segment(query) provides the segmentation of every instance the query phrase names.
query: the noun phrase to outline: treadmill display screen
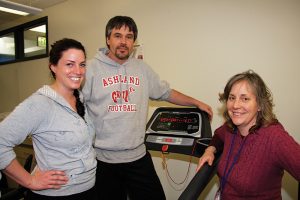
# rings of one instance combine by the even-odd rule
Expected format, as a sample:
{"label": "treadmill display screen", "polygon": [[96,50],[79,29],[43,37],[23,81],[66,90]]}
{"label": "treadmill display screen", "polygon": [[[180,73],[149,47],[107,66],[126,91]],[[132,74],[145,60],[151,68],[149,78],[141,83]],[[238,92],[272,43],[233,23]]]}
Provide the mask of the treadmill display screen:
{"label": "treadmill display screen", "polygon": [[150,128],[154,131],[157,132],[183,132],[188,134],[192,134],[198,132],[199,130],[199,125],[200,115],[197,113],[186,113],[166,112],[162,112],[157,115]]}

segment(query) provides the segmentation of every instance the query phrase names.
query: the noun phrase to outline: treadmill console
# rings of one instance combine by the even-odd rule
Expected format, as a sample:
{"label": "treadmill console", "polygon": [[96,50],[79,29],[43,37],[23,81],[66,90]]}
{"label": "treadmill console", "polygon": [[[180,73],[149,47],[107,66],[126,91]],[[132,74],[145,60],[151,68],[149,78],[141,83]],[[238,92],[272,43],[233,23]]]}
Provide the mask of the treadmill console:
{"label": "treadmill console", "polygon": [[[145,141],[146,146],[148,150],[160,151],[184,154],[187,155],[191,155],[199,157],[207,146],[206,144],[210,141],[212,135],[209,118],[207,114],[197,108],[177,107],[162,107],[156,109],[147,124],[146,130]],[[167,146],[167,150],[163,150],[166,148]]]}
{"label": "treadmill console", "polygon": [[162,112],[158,112],[151,123],[146,132],[147,133],[151,133],[164,134],[168,135],[169,134],[175,135],[195,137],[199,138],[201,135],[201,124],[202,120],[201,118],[201,114],[196,112],[180,112],[164,111]]}

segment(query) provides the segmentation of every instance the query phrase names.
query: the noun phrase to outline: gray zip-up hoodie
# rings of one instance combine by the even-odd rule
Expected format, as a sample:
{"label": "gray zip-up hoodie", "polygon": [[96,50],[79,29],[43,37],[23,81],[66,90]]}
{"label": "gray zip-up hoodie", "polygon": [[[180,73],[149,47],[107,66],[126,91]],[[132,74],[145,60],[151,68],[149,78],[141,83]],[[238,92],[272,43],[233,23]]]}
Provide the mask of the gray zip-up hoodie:
{"label": "gray zip-up hoodie", "polygon": [[98,51],[94,59],[88,62],[86,81],[82,90],[89,114],[94,124],[96,131],[95,149],[99,160],[110,163],[121,163],[134,161],[145,155],[146,151],[144,141],[149,98],[157,100],[166,100],[169,96],[171,90],[168,83],[160,80],[159,76],[147,65],[141,60],[130,57],[125,63],[121,65],[106,56],[108,49],[104,48]]}
{"label": "gray zip-up hoodie", "polygon": [[94,130],[92,124],[86,115],[84,120],[79,116],[61,96],[48,86],[44,86],[37,91],[16,107],[15,110],[0,123],[0,169],[5,169],[16,156],[13,147],[23,142],[30,133],[32,138],[35,155],[38,167],[42,170],[60,170],[65,171],[69,178],[69,182],[60,189],[50,189],[37,191],[33,191],[42,195],[53,196],[63,196],[83,192],[93,187],[95,183],[96,161],[95,156],[95,152],[92,146],[94,137]]}

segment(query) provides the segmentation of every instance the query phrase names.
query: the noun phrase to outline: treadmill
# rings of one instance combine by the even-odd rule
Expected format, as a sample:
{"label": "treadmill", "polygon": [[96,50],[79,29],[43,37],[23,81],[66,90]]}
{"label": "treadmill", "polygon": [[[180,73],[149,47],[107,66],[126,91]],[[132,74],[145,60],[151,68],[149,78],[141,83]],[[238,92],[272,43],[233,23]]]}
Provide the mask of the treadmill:
{"label": "treadmill", "polygon": [[[201,157],[212,138],[212,133],[209,119],[207,113],[197,108],[177,107],[161,107],[156,109],[147,124],[146,128],[145,143],[147,150],[158,151],[164,153],[177,153],[197,157]],[[205,164],[195,175],[180,196],[178,200],[197,200],[203,190],[216,173],[216,167],[219,161],[220,155],[216,155],[215,160],[212,166]]]}

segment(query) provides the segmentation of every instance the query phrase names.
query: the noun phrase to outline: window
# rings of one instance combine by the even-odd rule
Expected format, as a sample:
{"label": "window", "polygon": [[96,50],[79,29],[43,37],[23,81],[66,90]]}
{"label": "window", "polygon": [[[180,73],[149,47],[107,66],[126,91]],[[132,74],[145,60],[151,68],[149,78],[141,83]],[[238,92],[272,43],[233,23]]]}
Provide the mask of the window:
{"label": "window", "polygon": [[46,48],[47,44],[46,37],[46,25],[38,25],[38,26],[27,28],[29,29],[24,30],[24,56],[27,57],[31,57],[37,55],[41,55],[46,54]]}
{"label": "window", "polygon": [[0,65],[5,64],[42,58],[48,56],[48,18],[44,17],[12,28],[6,30],[0,31]]}
{"label": "window", "polygon": [[15,60],[15,44],[14,35],[13,33],[9,33],[0,37],[0,63]]}

